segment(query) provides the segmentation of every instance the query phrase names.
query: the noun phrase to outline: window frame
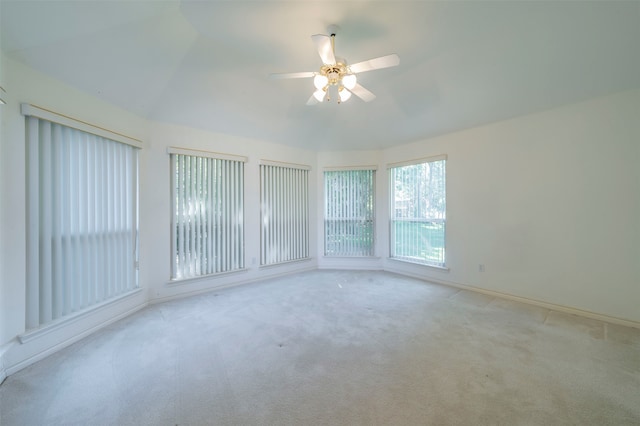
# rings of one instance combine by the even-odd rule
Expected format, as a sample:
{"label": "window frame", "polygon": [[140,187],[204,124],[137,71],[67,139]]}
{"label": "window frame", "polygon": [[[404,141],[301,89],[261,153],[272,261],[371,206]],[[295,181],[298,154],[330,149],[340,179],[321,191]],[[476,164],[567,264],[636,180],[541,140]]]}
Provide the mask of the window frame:
{"label": "window frame", "polygon": [[[260,266],[265,267],[310,259],[310,194],[309,187],[311,166],[267,160],[260,160],[259,169],[260,191]],[[293,226],[284,226],[292,218],[298,222]],[[283,194],[281,198],[274,198],[277,193]],[[287,183],[282,179],[290,179]],[[291,239],[298,236],[299,240]],[[273,244],[277,245],[274,252]],[[296,193],[297,189],[302,193]]]}
{"label": "window frame", "polygon": [[[375,257],[376,243],[377,239],[376,230],[376,186],[377,166],[356,166],[354,167],[328,167],[324,169],[323,176],[324,197],[323,216],[323,242],[324,246],[323,251],[324,256],[332,258],[341,257],[355,257],[360,258]],[[366,194],[370,194],[370,210],[364,220],[370,223],[370,231],[369,246],[366,251],[362,250],[355,250],[355,246],[347,244],[341,245],[342,249],[334,254],[329,252],[328,243],[328,223],[330,212],[337,213],[335,206],[329,204],[331,199],[336,197],[330,197],[327,178],[328,174],[337,173],[356,173],[358,172],[366,172],[370,178],[366,189],[358,188],[357,184],[353,186],[346,187],[345,191],[348,191],[350,200]],[[355,208],[351,208],[347,213],[358,213]],[[356,221],[356,216],[343,220],[350,221]],[[347,184],[353,183],[353,178],[349,178]],[[351,235],[355,233],[351,230],[347,232]],[[342,227],[343,231],[346,227]]]}
{"label": "window frame", "polygon": [[[29,104],[21,104],[21,112],[26,122],[27,255],[25,324],[30,336],[75,318],[139,291],[138,261],[139,245],[139,150],[143,145],[142,141]],[[41,241],[51,239],[51,249],[44,249]],[[52,210],[43,215],[42,209],[50,205]],[[109,267],[107,278],[99,274]],[[43,284],[42,276],[52,275]],[[43,182],[50,186],[48,191],[44,191]],[[94,167],[89,167],[88,161],[95,161]],[[27,341],[29,336],[23,335],[20,340]],[[47,270],[55,271],[48,275]]]}
{"label": "window frame", "polygon": [[[389,200],[389,258],[394,260],[441,269],[448,270],[446,253],[447,249],[446,239],[447,231],[447,165],[448,159],[447,155],[439,155],[435,156],[388,164]],[[401,218],[397,216],[396,193],[396,185],[394,179],[396,171],[402,168],[406,167],[438,162],[443,161],[442,189],[444,197],[444,206],[441,212],[442,217],[417,217]],[[435,261],[426,256],[421,257],[417,256],[397,255],[395,248],[397,244],[395,226],[398,222],[420,222],[441,224],[442,228],[441,245],[441,261]]]}
{"label": "window frame", "polygon": [[[177,147],[168,147],[167,152],[170,157],[170,208],[171,212],[170,231],[170,282],[176,282],[203,278],[245,270],[246,265],[245,224],[245,165],[247,157],[236,155]],[[178,208],[176,204],[179,196],[176,192],[176,177],[178,156],[193,159],[215,162],[212,171],[219,172],[219,167],[239,166],[239,172],[234,181],[214,188],[223,192],[223,199],[219,198],[201,199],[193,201],[198,204],[209,202],[216,202],[215,207],[207,206],[209,214],[205,215],[190,214],[196,220],[196,225],[201,227],[208,226],[207,232],[217,228],[215,238],[209,245],[210,251],[206,250],[205,243],[200,243],[198,252],[194,253],[193,259],[199,266],[193,266],[193,273],[185,274],[185,265],[180,266],[179,240],[182,236],[178,233],[179,219]],[[229,248],[233,249],[235,256],[216,260],[220,251]],[[219,203],[227,201],[235,202],[237,206],[223,208]],[[213,267],[204,266],[212,272],[197,273],[204,263]],[[229,236],[240,234],[240,241],[229,241]],[[191,236],[206,239],[202,234],[195,230]],[[230,186],[237,186],[238,193],[230,194]],[[186,258],[191,259],[191,253],[182,253]],[[182,191],[183,201],[188,201],[184,193],[189,191]],[[233,216],[240,219],[238,223],[234,222]],[[202,190],[215,191],[208,187]],[[218,232],[222,232],[222,237],[218,238]],[[189,182],[196,186],[198,182]],[[203,174],[203,169],[196,172]],[[206,183],[214,184],[212,180]],[[230,210],[235,207],[240,210]],[[228,173],[224,178],[229,179]],[[229,162],[236,162],[235,166]]]}

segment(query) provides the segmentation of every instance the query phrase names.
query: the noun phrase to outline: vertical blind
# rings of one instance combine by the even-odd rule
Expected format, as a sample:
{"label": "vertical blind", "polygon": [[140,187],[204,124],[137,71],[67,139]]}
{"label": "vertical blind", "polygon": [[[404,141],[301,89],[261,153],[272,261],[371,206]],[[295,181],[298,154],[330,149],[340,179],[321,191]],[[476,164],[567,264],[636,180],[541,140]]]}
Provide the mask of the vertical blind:
{"label": "vertical blind", "polygon": [[446,157],[439,157],[429,160],[390,168],[391,207],[390,252],[391,257],[412,262],[444,267],[445,263],[446,196]]}
{"label": "vertical blind", "polygon": [[172,230],[172,278],[181,279],[242,269],[245,263],[244,252],[244,161],[217,158],[209,156],[172,153],[171,157],[173,213]]}
{"label": "vertical blind", "polygon": [[325,196],[325,256],[374,256],[374,186],[375,170],[338,170],[324,172]]}
{"label": "vertical blind", "polygon": [[261,202],[261,265],[267,265],[307,258],[309,254],[309,220],[308,197],[308,168],[289,167],[270,164],[260,164]]}
{"label": "vertical blind", "polygon": [[33,116],[26,116],[27,152],[27,256],[26,321],[27,329],[35,328],[98,304],[137,288],[137,251],[138,149],[133,146]]}

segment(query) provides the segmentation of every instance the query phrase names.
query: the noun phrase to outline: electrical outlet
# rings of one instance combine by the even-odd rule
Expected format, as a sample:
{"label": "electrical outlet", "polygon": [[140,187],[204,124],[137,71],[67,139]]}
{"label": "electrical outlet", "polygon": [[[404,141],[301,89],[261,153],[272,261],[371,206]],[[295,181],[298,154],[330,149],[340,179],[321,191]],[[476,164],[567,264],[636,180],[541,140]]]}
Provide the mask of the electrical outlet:
{"label": "electrical outlet", "polygon": [[485,265],[483,264],[479,264],[478,267],[478,271],[481,272],[485,272]]}

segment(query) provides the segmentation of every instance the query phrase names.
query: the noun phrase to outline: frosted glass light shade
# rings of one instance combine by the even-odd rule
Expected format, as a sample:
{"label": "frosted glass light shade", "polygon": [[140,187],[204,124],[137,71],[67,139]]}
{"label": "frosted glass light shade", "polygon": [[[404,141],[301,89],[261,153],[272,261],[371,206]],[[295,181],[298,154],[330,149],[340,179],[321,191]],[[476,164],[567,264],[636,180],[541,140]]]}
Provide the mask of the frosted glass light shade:
{"label": "frosted glass light shade", "polygon": [[320,88],[313,93],[313,96],[320,102],[322,102],[324,99],[326,92]]}
{"label": "frosted glass light shade", "polygon": [[344,87],[350,90],[354,88],[357,82],[357,79],[355,74],[348,74],[350,75],[345,75],[342,79],[342,83]]}
{"label": "frosted glass light shade", "polygon": [[314,86],[318,89],[322,89],[326,86],[328,82],[328,78],[326,76],[318,74],[314,78]]}
{"label": "frosted glass light shade", "polygon": [[340,101],[343,102],[347,101],[351,96],[351,92],[345,89],[341,90],[339,92]]}

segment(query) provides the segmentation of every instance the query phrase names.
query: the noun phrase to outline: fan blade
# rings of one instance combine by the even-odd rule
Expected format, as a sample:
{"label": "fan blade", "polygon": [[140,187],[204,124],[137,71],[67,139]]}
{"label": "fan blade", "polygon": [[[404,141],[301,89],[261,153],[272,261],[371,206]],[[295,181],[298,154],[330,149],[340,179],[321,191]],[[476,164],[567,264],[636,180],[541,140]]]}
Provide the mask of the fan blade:
{"label": "fan blade", "polygon": [[286,79],[303,78],[307,78],[314,77],[316,73],[314,72],[297,72],[293,73],[273,73],[268,76],[272,79]]}
{"label": "fan blade", "polygon": [[352,93],[360,98],[365,102],[369,102],[375,99],[376,97],[374,94],[359,84],[356,84],[354,88],[350,90],[351,92]]}
{"label": "fan blade", "polygon": [[315,98],[314,94],[312,94],[306,103],[307,106],[312,106],[317,104],[320,102]]}
{"label": "fan blade", "polygon": [[326,91],[322,89],[317,89],[312,95],[310,99],[307,101],[307,105],[315,105],[316,103],[320,103],[324,100],[327,95]]}
{"label": "fan blade", "polygon": [[399,65],[399,56],[396,54],[392,54],[390,55],[384,56],[361,62],[348,66],[352,73],[359,73],[379,69],[391,67]]}
{"label": "fan blade", "polygon": [[323,61],[323,64],[332,65],[336,63],[335,56],[333,51],[331,39],[328,35],[317,34],[312,36],[311,37],[315,44],[322,61]]}

